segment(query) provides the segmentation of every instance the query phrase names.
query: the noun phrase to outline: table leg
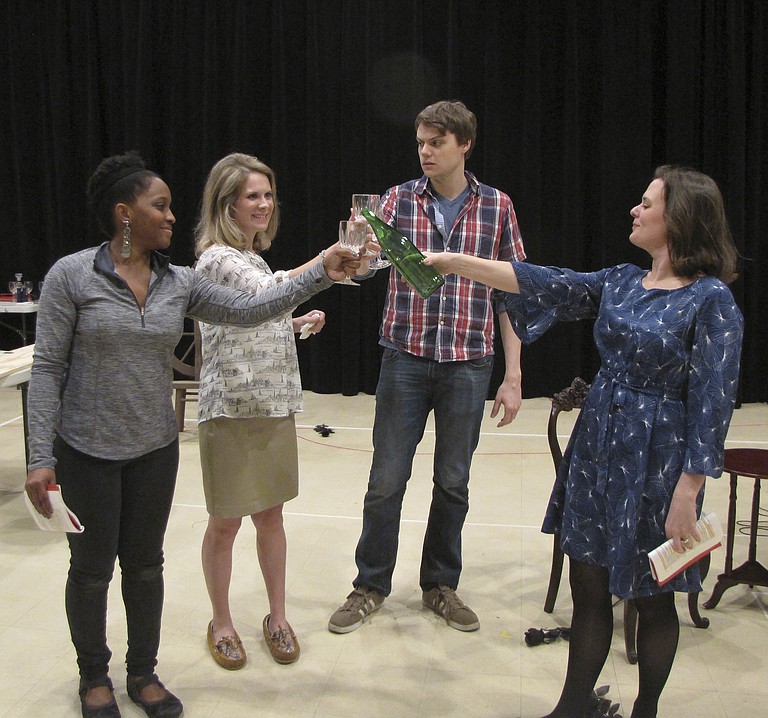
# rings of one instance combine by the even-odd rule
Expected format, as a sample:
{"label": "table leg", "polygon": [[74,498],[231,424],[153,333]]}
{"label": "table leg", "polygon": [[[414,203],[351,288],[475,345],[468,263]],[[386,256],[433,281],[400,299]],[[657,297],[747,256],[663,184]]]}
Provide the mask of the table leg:
{"label": "table leg", "polygon": [[28,447],[29,430],[27,408],[27,399],[29,382],[23,382],[20,386],[22,397],[22,414],[23,424],[24,444],[26,463],[27,467],[29,464],[29,445]]}
{"label": "table leg", "polygon": [[719,602],[726,589],[738,584],[738,581],[731,578],[733,566],[733,554],[736,520],[737,476],[735,473],[730,473],[730,488],[727,533],[725,565],[724,572],[719,576],[711,597],[702,605],[707,609],[715,608]]}
{"label": "table leg", "polygon": [[[26,336],[26,332],[24,324],[21,329],[11,325],[3,321],[0,321],[0,326],[4,327],[12,331],[21,337],[23,347],[26,346],[27,341]],[[22,314],[22,318],[26,317]]]}
{"label": "table leg", "polygon": [[[695,626],[704,629],[708,628],[710,624],[709,618],[701,616],[698,608],[698,604],[700,593],[688,593],[688,606],[691,617]],[[702,585],[708,574],[712,555],[708,553],[699,560],[699,567]]]}
{"label": "table leg", "polygon": [[752,509],[751,514],[750,537],[748,555],[748,560],[755,563],[757,552],[756,548],[760,506],[760,479],[756,478],[754,483]]}

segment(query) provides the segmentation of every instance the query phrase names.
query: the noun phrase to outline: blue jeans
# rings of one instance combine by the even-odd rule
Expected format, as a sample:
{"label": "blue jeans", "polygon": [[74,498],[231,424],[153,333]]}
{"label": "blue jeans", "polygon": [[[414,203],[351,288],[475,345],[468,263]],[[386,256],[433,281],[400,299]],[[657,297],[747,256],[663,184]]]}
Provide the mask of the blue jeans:
{"label": "blue jeans", "polygon": [[388,348],[384,353],[376,395],[376,407],[373,434],[374,454],[364,503],[362,532],[355,554],[358,574],[352,585],[371,589],[387,597],[391,591],[391,582],[396,560],[402,503],[417,447],[422,438],[429,413],[434,410],[436,435],[432,500],[423,547],[419,583],[424,592],[442,584],[457,589],[462,566],[461,551],[461,532],[468,509],[468,488],[471,459],[477,445],[493,364],[493,356],[468,361],[440,363]]}
{"label": "blue jeans", "polygon": [[122,594],[127,620],[128,646],[126,657],[127,671],[131,676],[151,675],[157,662],[164,591],[163,576],[163,540],[172,502],[179,459],[178,438],[167,446],[132,460],[120,461],[103,460],[82,454],[57,437],[54,447],[57,480],[67,505],[75,512],[85,528],[82,534],[67,534],[71,556],[65,594],[66,611],[81,677],[89,681],[107,675],[111,655],[106,639],[108,591],[116,559],[119,558],[122,577]]}

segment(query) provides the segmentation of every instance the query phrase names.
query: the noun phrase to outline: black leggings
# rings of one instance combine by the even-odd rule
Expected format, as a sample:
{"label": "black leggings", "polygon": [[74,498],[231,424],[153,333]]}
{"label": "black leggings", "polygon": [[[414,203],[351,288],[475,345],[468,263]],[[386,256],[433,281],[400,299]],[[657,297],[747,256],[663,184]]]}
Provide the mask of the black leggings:
{"label": "black leggings", "polygon": [[128,646],[126,661],[129,675],[144,676],[153,673],[157,661],[163,600],[163,540],[171,507],[179,459],[178,438],[167,446],[135,459],[123,461],[102,460],[83,454],[57,438],[55,443],[56,475],[66,503],[77,514],[86,530],[80,534],[67,534],[71,555],[65,596],[67,617],[81,677],[90,680],[107,675],[111,656],[106,640],[107,596],[116,558],[120,560],[123,599],[127,620]]}
{"label": "black leggings", "polygon": [[[613,630],[612,597],[608,589],[608,570],[601,567],[585,564],[571,559],[569,563],[570,584],[574,608],[570,636],[568,665],[565,683],[557,707],[545,718],[583,718],[589,705],[590,697],[609,652]],[[679,624],[672,591],[634,600],[638,612],[638,634],[637,638],[639,681],[639,692],[630,718],[652,718],[656,716],[659,697],[670,673],[678,644]]]}

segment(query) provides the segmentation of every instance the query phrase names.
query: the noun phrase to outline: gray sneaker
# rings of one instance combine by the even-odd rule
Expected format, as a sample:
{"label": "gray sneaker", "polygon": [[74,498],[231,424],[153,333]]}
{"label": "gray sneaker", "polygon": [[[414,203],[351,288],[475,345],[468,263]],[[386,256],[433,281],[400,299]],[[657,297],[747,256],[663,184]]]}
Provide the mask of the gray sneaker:
{"label": "gray sneaker", "polygon": [[444,585],[423,593],[422,601],[424,606],[428,607],[438,615],[444,618],[449,626],[460,631],[473,631],[479,629],[479,620],[476,614],[458,598],[454,590]]}
{"label": "gray sneaker", "polygon": [[331,616],[328,626],[329,631],[340,634],[352,632],[361,626],[368,618],[371,613],[379,609],[383,603],[385,597],[373,591],[361,587],[355,589],[349,594],[345,603]]}

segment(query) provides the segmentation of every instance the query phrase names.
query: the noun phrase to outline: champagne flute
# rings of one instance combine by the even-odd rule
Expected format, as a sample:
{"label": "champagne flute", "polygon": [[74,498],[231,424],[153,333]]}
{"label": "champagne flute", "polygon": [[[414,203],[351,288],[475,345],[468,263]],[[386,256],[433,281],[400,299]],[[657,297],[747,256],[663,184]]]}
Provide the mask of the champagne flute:
{"label": "champagne flute", "polygon": [[[361,220],[341,220],[339,223],[339,243],[342,248],[349,249],[359,254],[361,247],[364,246],[367,234],[365,220],[361,218]],[[360,287],[359,283],[353,281],[349,276],[335,283]]]}
{"label": "champagne flute", "polygon": [[380,201],[380,195],[376,194],[352,194],[352,213],[354,218],[362,218],[362,209],[368,209],[371,213],[376,213],[378,209]]}
{"label": "champagne flute", "polygon": [[[380,195],[374,194],[352,194],[352,213],[354,218],[362,218],[362,209],[367,209],[372,213],[378,216],[379,212]],[[379,253],[370,261],[369,266],[372,269],[382,269],[390,266],[390,262]],[[370,253],[365,256],[371,256]]]}

